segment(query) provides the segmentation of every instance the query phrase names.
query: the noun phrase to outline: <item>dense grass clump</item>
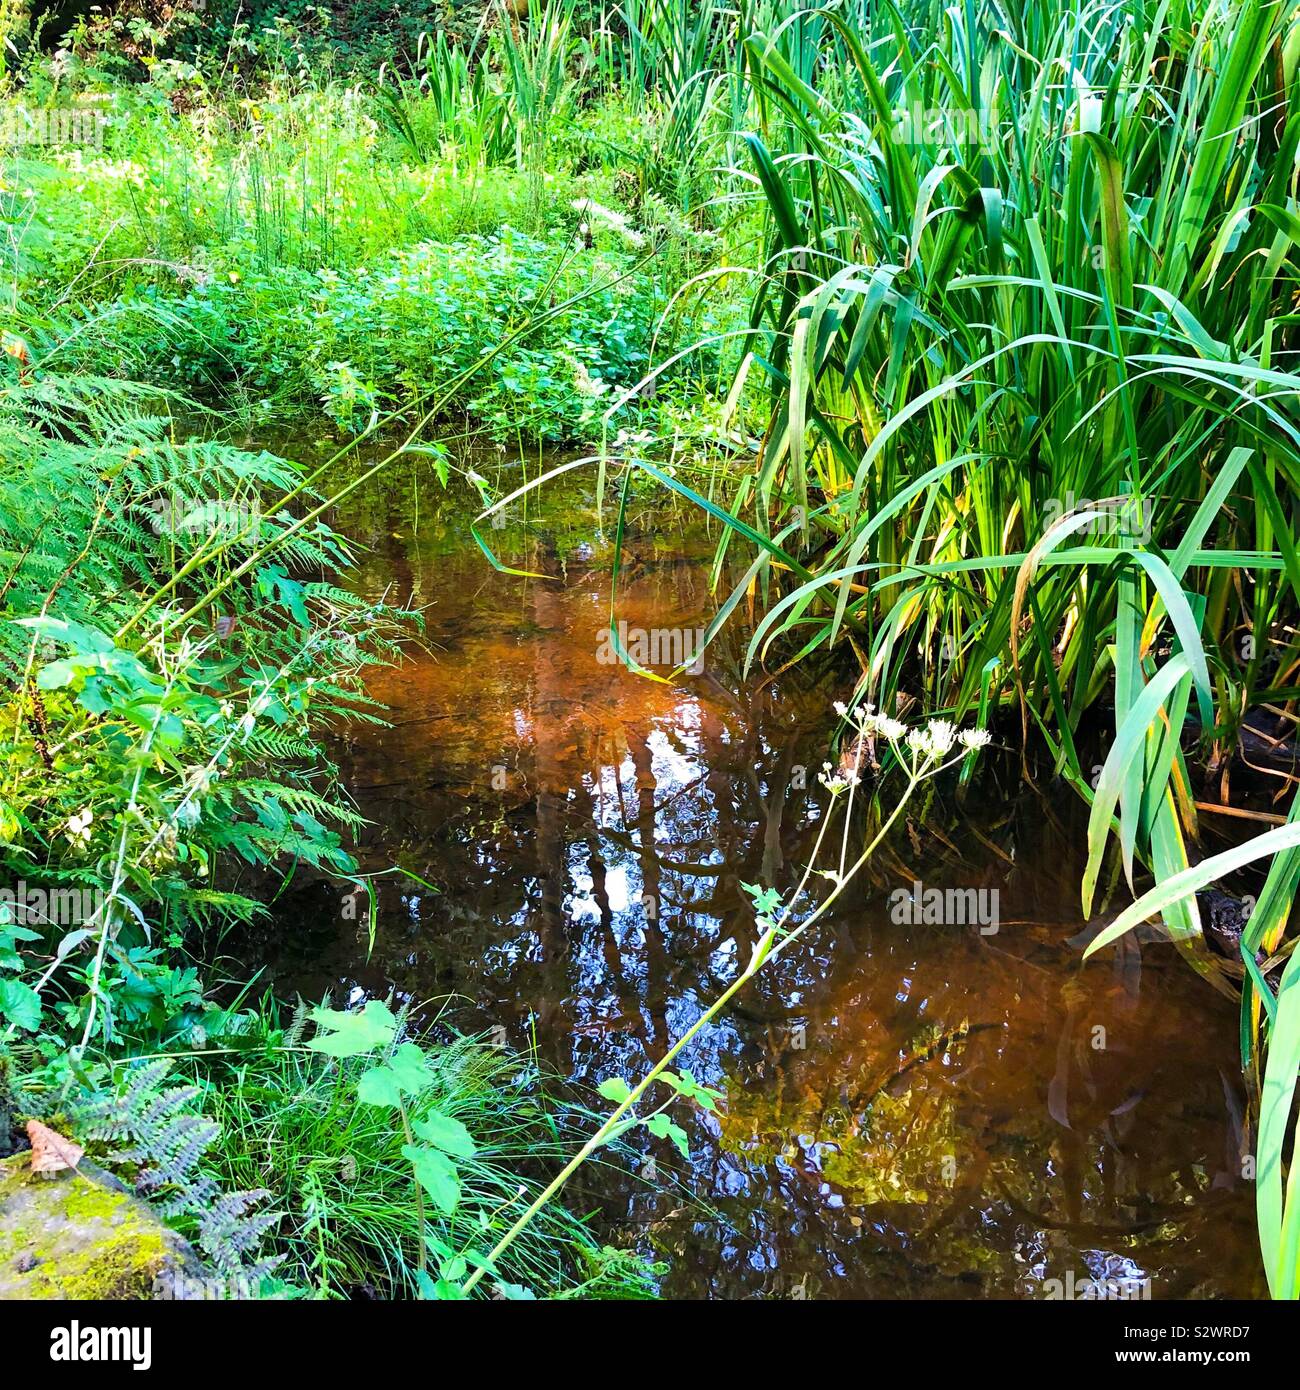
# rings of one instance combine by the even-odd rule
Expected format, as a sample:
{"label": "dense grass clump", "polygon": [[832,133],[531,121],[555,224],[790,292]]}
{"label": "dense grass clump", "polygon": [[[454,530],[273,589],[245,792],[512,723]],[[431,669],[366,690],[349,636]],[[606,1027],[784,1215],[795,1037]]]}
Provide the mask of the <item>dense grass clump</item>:
{"label": "dense grass clump", "polygon": [[[220,1065],[207,1072],[209,1111],[223,1126],[217,1169],[223,1185],[233,1190],[261,1187],[282,1212],[275,1247],[288,1257],[274,1272],[283,1283],[324,1296],[402,1297],[417,1294],[420,1241],[441,1257],[432,1262],[461,1279],[465,1268],[454,1263],[462,1250],[486,1249],[509,1224],[508,1217],[540,1190],[539,1177],[581,1139],[580,1114],[547,1099],[530,1062],[478,1040],[461,1038],[448,1045],[428,1047],[431,1064],[426,1085],[408,1099],[412,1110],[431,1104],[464,1126],[474,1139],[474,1154],[459,1163],[460,1198],[452,1214],[432,1208],[423,1223],[411,1196],[411,1162],[403,1155],[404,1136],[384,1111],[357,1102],[357,1085],[365,1067],[351,1062],[329,1063],[302,1049]],[[495,1278],[539,1294],[591,1297],[640,1297],[652,1292],[651,1271],[632,1256],[598,1246],[582,1223],[560,1207],[550,1207],[495,1270]]]}

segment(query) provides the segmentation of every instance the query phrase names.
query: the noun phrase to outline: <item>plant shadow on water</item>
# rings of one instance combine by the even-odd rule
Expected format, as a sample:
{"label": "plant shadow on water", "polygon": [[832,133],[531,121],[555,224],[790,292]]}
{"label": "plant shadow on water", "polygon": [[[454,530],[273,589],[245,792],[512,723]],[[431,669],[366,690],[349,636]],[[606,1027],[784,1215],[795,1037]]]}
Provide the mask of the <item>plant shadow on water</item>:
{"label": "plant shadow on water", "polygon": [[[1083,968],[1078,896],[1083,820],[1068,790],[1049,800],[1021,783],[1019,755],[993,756],[963,802],[937,800],[887,846],[839,908],[758,980],[680,1062],[725,1095],[718,1117],[681,1105],[691,1158],[642,1133],[647,1170],[639,1179],[604,1165],[585,1169],[567,1197],[575,1211],[594,1210],[604,1238],[667,1258],[665,1294],[682,1297],[1038,1297],[1108,1279],[1148,1297],[1261,1296],[1251,1183],[1244,1178],[1234,1011],[1186,970],[1169,945],[1132,943]],[[488,537],[506,563],[557,577],[526,580],[492,570],[468,534],[471,511],[396,467],[335,520],[369,546],[356,582],[426,607],[431,648],[373,681],[393,725],[340,731],[336,746],[343,778],[370,822],[357,849],[365,873],[401,864],[439,889],[432,895],[393,875],[376,880],[380,915],[370,955],[363,897],[346,901],[337,885],[298,883],[279,900],[263,951],[281,991],[439,1001],[453,1026],[529,1046],[591,1101],[599,1080],[641,1075],[733,979],[757,933],[747,882],[787,887],[806,859],[824,799],[816,783],[833,717],[805,672],[759,686],[742,678],[739,634],[710,647],[700,673],[662,685],[609,662],[606,643],[612,546],[600,539],[592,473],[570,473]],[[646,508],[634,519],[618,595],[628,634],[671,631],[688,644],[714,611],[708,585],[713,541],[688,518]],[[896,891],[975,887],[997,905],[996,926],[899,923]]]}

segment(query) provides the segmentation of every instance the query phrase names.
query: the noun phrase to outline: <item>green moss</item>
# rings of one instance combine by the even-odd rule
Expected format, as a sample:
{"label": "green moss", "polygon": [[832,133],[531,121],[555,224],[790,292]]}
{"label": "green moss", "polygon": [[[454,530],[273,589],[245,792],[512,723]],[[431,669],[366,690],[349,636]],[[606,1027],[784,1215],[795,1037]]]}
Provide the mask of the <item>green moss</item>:
{"label": "green moss", "polygon": [[0,1166],[0,1298],[124,1300],[149,1299],[159,1274],[187,1263],[185,1244],[130,1195],[79,1173],[67,1173],[50,1180],[30,1173],[24,1160]]}
{"label": "green moss", "polygon": [[93,1247],[72,1258],[61,1252],[31,1251],[38,1263],[28,1274],[24,1297],[36,1299],[142,1300],[151,1296],[155,1280],[170,1261],[172,1253],[166,1240],[157,1230],[151,1231],[132,1223],[107,1230],[102,1237],[97,1235]]}
{"label": "green moss", "polygon": [[155,1280],[167,1265],[172,1253],[167,1242],[158,1230],[145,1230],[136,1225],[119,1229],[102,1243],[96,1245],[77,1266],[61,1264],[56,1277],[45,1281],[57,1287],[57,1292],[49,1295],[69,1299],[116,1300],[129,1299],[146,1299],[151,1296]]}
{"label": "green moss", "polygon": [[69,1218],[76,1221],[87,1221],[95,1219],[112,1219],[121,1209],[125,1200],[125,1195],[94,1183],[86,1182],[71,1185],[62,1208]]}

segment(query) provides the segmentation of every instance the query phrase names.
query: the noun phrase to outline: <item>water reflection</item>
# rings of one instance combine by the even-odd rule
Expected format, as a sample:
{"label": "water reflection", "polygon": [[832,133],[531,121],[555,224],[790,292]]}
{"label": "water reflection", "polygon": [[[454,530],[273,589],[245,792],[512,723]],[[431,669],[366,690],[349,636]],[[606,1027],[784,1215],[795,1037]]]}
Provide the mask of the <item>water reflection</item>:
{"label": "water reflection", "polygon": [[[1242,1181],[1233,1012],[1158,945],[1132,948],[1082,970],[1077,946],[1080,816],[1066,792],[1049,804],[1020,789],[1017,759],[996,759],[963,806],[937,799],[884,849],[859,889],[695,1043],[680,1063],[726,1093],[718,1118],[681,1110],[691,1141],[689,1172],[669,1140],[644,1142],[655,1184],[593,1168],[574,1198],[599,1210],[609,1238],[665,1253],[673,1268],[664,1291],[677,1296],[1041,1296],[1043,1279],[1150,1278],[1153,1297],[1260,1294],[1250,1185]],[[375,953],[323,885],[285,899],[272,962],[280,981],[308,993],[395,990],[416,1002],[454,996],[457,1027],[494,1029],[581,1083],[643,1072],[732,979],[757,932],[746,883],[787,885],[802,867],[821,814],[813,771],[825,755],[832,681],[744,682],[735,638],[708,652],[702,673],[661,685],[601,660],[609,600],[609,548],[600,542],[590,479],[572,473],[539,511],[491,535],[510,562],[555,578],[525,580],[493,572],[469,540],[462,511],[391,476],[338,520],[349,533],[374,543],[359,582],[427,605],[431,648],[373,683],[394,724],[340,736],[340,764],[369,824],[359,848],[367,870],[400,862],[439,888],[436,895],[384,878]],[[634,519],[618,611],[628,629],[694,631],[711,615],[708,537],[648,510]],[[999,891],[998,932],[893,922],[888,892],[916,881]]]}

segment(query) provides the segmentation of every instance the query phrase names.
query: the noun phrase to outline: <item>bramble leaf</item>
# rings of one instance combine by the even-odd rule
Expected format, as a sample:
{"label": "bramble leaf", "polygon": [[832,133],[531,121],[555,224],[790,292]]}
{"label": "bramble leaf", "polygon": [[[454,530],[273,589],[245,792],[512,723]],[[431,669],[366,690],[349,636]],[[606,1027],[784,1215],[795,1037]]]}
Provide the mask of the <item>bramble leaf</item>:
{"label": "bramble leaf", "polygon": [[11,1023],[30,1032],[35,1032],[39,1027],[42,1009],[40,998],[31,987],[19,980],[0,980],[0,1014]]}
{"label": "bramble leaf", "polygon": [[364,1103],[392,1107],[398,1106],[404,1094],[418,1094],[430,1082],[430,1073],[426,1056],[417,1044],[409,1042],[398,1047],[389,1061],[371,1068],[362,1075],[358,1084],[358,1099]]}
{"label": "bramble leaf", "polygon": [[402,1146],[402,1153],[412,1164],[417,1181],[442,1211],[449,1214],[455,1211],[460,1196],[460,1180],[455,1164],[443,1153],[436,1149],[407,1144]]}
{"label": "bramble leaf", "polygon": [[644,1123],[649,1132],[657,1137],[670,1139],[675,1145],[685,1159],[689,1160],[689,1143],[685,1131],[665,1114],[660,1113],[649,1117]]}

